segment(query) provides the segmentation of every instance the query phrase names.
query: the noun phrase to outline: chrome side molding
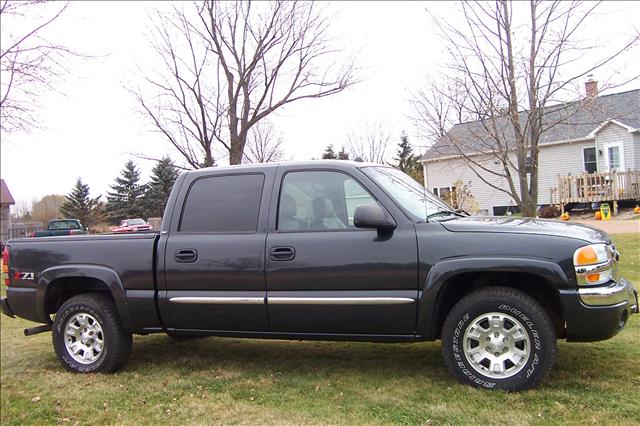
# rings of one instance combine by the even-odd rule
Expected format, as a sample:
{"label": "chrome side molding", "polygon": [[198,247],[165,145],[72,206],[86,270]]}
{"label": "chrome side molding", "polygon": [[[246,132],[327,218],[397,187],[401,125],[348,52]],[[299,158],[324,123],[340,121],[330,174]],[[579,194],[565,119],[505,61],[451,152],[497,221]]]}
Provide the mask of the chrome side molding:
{"label": "chrome side molding", "polygon": [[172,303],[190,304],[265,304],[265,298],[261,297],[173,297],[169,299]]}
{"label": "chrome side molding", "polygon": [[268,297],[268,304],[289,305],[384,305],[403,304],[414,303],[415,299],[400,297],[317,297]]}
{"label": "chrome side molding", "polygon": [[264,304],[266,303],[276,305],[389,305],[415,303],[415,299],[402,297],[270,297],[266,298],[258,297],[222,297],[173,297],[169,299],[172,303],[191,304]]}

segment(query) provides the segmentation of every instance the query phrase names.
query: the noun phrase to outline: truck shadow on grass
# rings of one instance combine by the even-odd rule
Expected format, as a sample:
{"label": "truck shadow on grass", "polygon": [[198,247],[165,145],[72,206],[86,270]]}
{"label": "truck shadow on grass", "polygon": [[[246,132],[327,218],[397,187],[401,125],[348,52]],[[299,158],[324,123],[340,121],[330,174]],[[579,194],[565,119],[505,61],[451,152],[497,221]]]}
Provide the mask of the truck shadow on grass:
{"label": "truck shadow on grass", "polygon": [[[210,337],[184,341],[174,341],[163,335],[136,337],[131,356],[125,368],[125,372],[138,372],[142,374],[147,370],[172,369],[179,373],[203,373],[213,369],[234,371],[238,374],[252,376],[268,374],[309,375],[321,377],[329,375],[343,374],[359,380],[374,375],[376,380],[388,380],[408,378],[417,378],[444,386],[451,386],[457,382],[448,373],[443,361],[439,342],[404,344],[367,343],[237,339]],[[545,382],[546,386],[568,388],[596,387],[611,381],[624,380],[634,371],[640,372],[637,363],[638,351],[629,347],[632,343],[622,345],[609,342],[582,344],[568,344],[560,341],[555,367]],[[611,359],[616,359],[617,368],[611,369]]]}
{"label": "truck shadow on grass", "polygon": [[435,343],[405,344],[384,344],[352,342],[329,342],[239,339],[210,337],[183,341],[175,341],[165,336],[160,335],[135,338],[132,354],[125,368],[128,371],[148,368],[151,363],[155,368],[172,367],[183,368],[193,371],[207,370],[213,366],[220,367],[227,366],[253,373],[283,371],[290,373],[300,373],[319,372],[338,368],[356,374],[369,374],[372,368],[380,369],[383,365],[384,370],[377,373],[387,376],[400,376],[414,373],[418,370],[427,368],[435,376],[447,377],[440,351],[440,345]]}

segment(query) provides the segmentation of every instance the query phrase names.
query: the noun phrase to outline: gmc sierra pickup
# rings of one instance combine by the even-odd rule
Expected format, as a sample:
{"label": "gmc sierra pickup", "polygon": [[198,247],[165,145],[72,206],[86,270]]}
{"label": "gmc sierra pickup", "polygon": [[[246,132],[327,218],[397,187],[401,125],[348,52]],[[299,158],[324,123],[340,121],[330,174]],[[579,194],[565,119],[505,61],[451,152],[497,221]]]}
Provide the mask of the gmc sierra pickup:
{"label": "gmc sierra pickup", "polygon": [[10,240],[4,255],[6,297],[1,300],[2,312],[44,324],[24,331],[26,335],[51,330],[54,349],[61,363],[69,370],[80,372],[115,372],[123,366],[131,349],[132,335],[164,332],[174,336],[231,336],[235,337],[403,342],[441,339],[444,360],[451,373],[462,383],[490,389],[519,390],[535,386],[551,370],[556,354],[556,340],[591,341],[607,339],[617,334],[638,309],[637,292],[618,272],[619,253],[607,234],[587,226],[543,220],[489,217],[464,217],[400,171],[386,166],[345,161],[318,161],[298,163],[219,167],[186,172],[179,177],[168,200],[160,232],[123,235],[96,235]]}

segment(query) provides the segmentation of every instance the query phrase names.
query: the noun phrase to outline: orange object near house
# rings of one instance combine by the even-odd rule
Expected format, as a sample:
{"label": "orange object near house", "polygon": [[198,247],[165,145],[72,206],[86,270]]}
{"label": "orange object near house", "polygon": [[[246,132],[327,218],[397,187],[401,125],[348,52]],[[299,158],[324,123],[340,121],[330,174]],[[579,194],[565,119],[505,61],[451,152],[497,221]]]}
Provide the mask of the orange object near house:
{"label": "orange object near house", "polygon": [[602,220],[602,213],[600,211],[596,211],[595,214],[595,220]]}
{"label": "orange object near house", "polygon": [[563,213],[560,217],[560,219],[564,221],[568,221],[570,218],[569,214],[565,212],[566,213]]}
{"label": "orange object near house", "polygon": [[640,214],[640,206],[636,206],[633,210],[634,212],[634,214]]}

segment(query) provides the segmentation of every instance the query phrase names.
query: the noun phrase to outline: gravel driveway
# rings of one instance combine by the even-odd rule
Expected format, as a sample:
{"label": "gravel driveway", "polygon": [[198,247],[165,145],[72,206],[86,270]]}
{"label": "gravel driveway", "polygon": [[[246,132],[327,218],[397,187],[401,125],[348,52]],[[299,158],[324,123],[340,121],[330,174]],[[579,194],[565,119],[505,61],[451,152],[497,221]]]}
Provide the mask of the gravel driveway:
{"label": "gravel driveway", "polygon": [[597,228],[601,229],[606,232],[610,234],[619,233],[640,233],[640,220],[615,220],[607,221],[585,220],[571,220],[571,222],[581,223],[587,225]]}

